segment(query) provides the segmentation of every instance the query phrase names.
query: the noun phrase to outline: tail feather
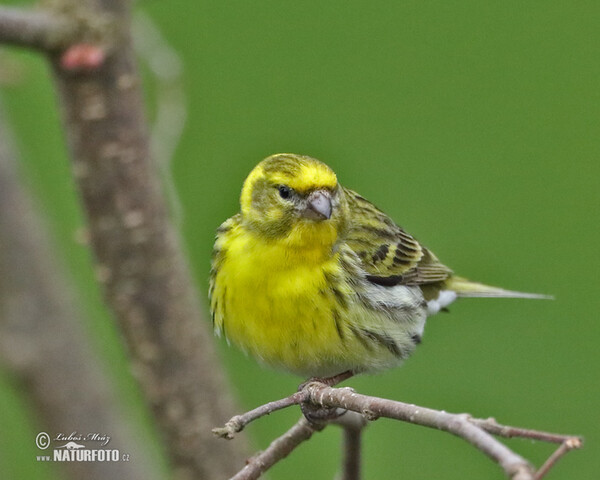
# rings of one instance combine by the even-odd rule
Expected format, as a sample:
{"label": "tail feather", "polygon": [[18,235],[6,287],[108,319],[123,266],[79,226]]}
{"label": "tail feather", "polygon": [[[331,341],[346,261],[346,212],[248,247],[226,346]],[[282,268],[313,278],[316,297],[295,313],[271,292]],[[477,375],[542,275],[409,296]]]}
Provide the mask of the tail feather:
{"label": "tail feather", "polygon": [[458,297],[477,297],[500,298],[514,298],[537,299],[554,299],[553,295],[549,295],[521,292],[508,290],[479,283],[470,281],[462,277],[452,276],[446,282],[446,289],[456,292]]}

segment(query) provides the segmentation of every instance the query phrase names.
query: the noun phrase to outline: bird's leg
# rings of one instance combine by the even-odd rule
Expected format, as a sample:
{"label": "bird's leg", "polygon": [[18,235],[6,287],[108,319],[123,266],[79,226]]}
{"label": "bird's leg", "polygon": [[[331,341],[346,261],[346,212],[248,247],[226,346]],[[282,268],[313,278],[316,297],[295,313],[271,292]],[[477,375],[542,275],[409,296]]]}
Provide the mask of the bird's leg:
{"label": "bird's leg", "polygon": [[[312,423],[323,423],[321,422],[332,420],[344,414],[346,410],[339,408],[327,408],[319,407],[306,403],[301,403],[300,407],[303,414],[308,421]],[[349,370],[326,378],[312,377],[298,386],[298,391],[301,391],[307,384],[314,382],[319,382],[331,387],[336,385],[353,376],[355,372]]]}
{"label": "bird's leg", "polygon": [[350,370],[346,371],[333,376],[316,380],[327,385],[332,387],[354,376],[355,372]]}
{"label": "bird's leg", "polygon": [[315,382],[322,383],[330,387],[332,387],[353,376],[354,376],[355,372],[348,370],[341,373],[328,377],[312,377],[307,380],[299,385],[298,391],[301,391],[304,387],[310,383]]}

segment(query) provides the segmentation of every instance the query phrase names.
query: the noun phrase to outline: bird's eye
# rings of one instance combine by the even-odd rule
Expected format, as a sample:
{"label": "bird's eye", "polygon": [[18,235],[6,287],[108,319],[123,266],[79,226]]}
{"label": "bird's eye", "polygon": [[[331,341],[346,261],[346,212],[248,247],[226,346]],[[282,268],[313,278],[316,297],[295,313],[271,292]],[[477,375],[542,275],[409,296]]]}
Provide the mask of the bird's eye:
{"label": "bird's eye", "polygon": [[278,185],[278,189],[280,197],[284,199],[288,199],[291,195],[292,192],[290,187],[284,185],[280,185],[279,187]]}

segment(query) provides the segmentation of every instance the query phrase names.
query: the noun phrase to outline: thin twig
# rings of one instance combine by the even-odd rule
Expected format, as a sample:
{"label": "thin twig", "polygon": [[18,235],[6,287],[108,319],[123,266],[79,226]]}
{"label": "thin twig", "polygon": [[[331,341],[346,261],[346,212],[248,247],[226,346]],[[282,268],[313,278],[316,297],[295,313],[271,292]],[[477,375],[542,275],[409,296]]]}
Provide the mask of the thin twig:
{"label": "thin twig", "polygon": [[581,443],[577,448],[582,447],[582,440],[580,437],[572,435],[564,435],[517,427],[498,424],[494,418],[482,419],[469,418],[470,422],[478,426],[488,432],[494,435],[506,438],[512,438],[516,437],[542,441],[552,443],[563,443],[567,441],[575,441]]}
{"label": "thin twig", "polygon": [[[275,410],[298,403],[306,403],[328,409],[340,408],[347,409],[347,413],[327,423],[345,423],[344,419],[349,413],[354,412],[369,420],[386,417],[446,431],[463,438],[498,463],[509,477],[514,480],[539,480],[569,450],[579,448],[583,445],[583,440],[579,437],[549,433],[498,424],[493,418],[483,419],[474,419],[468,414],[454,414],[390,400],[358,394],[351,388],[333,388],[318,382],[308,382],[299,392],[284,399],[261,406],[245,414],[232,418],[224,428],[216,430],[224,437],[230,438],[229,433],[237,431],[253,421]],[[507,438],[518,437],[561,443],[561,447],[549,458],[536,474],[527,461],[494,438],[492,434]],[[347,441],[353,443],[346,448],[347,455],[356,448],[357,437],[347,432]],[[358,471],[357,466],[351,466],[354,472]],[[353,456],[358,460],[358,455]],[[352,479],[357,477],[347,476]]]}
{"label": "thin twig", "polygon": [[343,446],[342,473],[341,480],[356,480],[360,479],[361,473],[361,447],[362,431],[368,424],[366,418],[360,413],[348,410],[345,410],[342,414],[329,421],[329,423],[338,425],[344,429],[343,435],[344,437]]}
{"label": "thin twig", "polygon": [[[234,438],[234,434],[243,430],[249,423],[275,411],[305,402],[306,393],[304,387],[312,382],[309,381],[300,385],[299,391],[285,398],[269,402],[243,414],[232,417],[223,427],[213,428],[212,432],[216,435],[222,438],[230,439]],[[329,378],[322,384],[332,386],[346,379],[350,378],[353,374],[349,371]],[[345,426],[343,420],[331,422]],[[356,420],[352,428],[358,428]],[[361,424],[360,428],[365,426]],[[343,418],[350,417],[349,415]]]}
{"label": "thin twig", "polygon": [[574,437],[567,440],[561,444],[538,470],[535,474],[534,480],[541,480],[548,472],[558,461],[562,457],[571,450],[574,449],[581,448],[582,446],[581,439]]}
{"label": "thin twig", "polygon": [[0,43],[32,48],[48,52],[56,51],[67,46],[75,33],[75,24],[66,19],[46,10],[31,10],[19,8],[2,6],[0,10]]}
{"label": "thin twig", "polygon": [[432,428],[440,429],[459,436],[475,446],[498,463],[509,477],[514,478],[518,475],[523,475],[518,478],[532,478],[533,472],[528,462],[480,428],[469,422],[467,414],[453,414],[390,400],[358,394],[351,389],[345,388],[334,389],[317,383],[311,383],[304,388],[308,394],[307,401],[326,407],[340,407],[362,413],[370,419],[381,417],[392,418]]}
{"label": "thin twig", "polygon": [[223,427],[211,429],[216,436],[228,439],[232,439],[235,433],[242,431],[246,425],[257,419],[276,411],[300,403],[304,397],[304,393],[300,391],[282,399],[270,402],[243,414],[232,417]]}
{"label": "thin twig", "polygon": [[325,425],[317,425],[309,423],[303,416],[297,423],[284,434],[273,441],[266,450],[249,459],[245,467],[229,480],[252,480],[256,479],[277,462],[284,458],[300,444],[311,437],[314,433],[321,430]]}
{"label": "thin twig", "polygon": [[361,464],[361,445],[362,429],[348,428],[344,428],[343,455],[343,467],[342,480],[360,480]]}

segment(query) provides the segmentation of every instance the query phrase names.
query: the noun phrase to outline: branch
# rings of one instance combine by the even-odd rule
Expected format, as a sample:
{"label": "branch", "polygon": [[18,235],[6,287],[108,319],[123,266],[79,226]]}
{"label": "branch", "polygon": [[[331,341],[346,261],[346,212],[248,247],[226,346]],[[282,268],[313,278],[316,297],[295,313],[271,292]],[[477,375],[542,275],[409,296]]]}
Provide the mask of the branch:
{"label": "branch", "polygon": [[321,430],[325,425],[317,425],[309,423],[303,416],[297,423],[284,434],[273,441],[266,450],[249,459],[245,467],[229,480],[253,480],[259,478],[262,474],[276,463],[284,458],[303,442],[311,438],[314,433]]}
{"label": "branch", "polygon": [[234,439],[234,434],[243,430],[248,424],[257,419],[281,409],[294,405],[300,404],[306,395],[301,391],[293,394],[288,397],[265,404],[241,415],[233,416],[222,428],[213,428],[212,432],[219,437],[229,439]]}
{"label": "branch", "polygon": [[[304,403],[328,409],[340,408],[359,413],[369,420],[374,420],[380,417],[386,417],[449,432],[466,440],[499,464],[507,475],[514,480],[539,480],[566,452],[583,446],[583,440],[578,436],[561,435],[514,427],[501,425],[490,419],[472,419],[468,414],[454,414],[390,400],[358,394],[350,388],[333,388],[318,382],[312,382],[305,385],[299,393],[270,404],[279,406]],[[561,443],[561,446],[536,473],[527,461],[494,438],[491,434],[508,438],[517,437]],[[243,429],[248,423],[274,410],[262,406],[246,414],[235,417],[236,421],[227,423],[223,429],[216,429],[215,433],[226,438],[231,438],[235,432]]]}
{"label": "branch", "polygon": [[335,422],[344,428],[343,454],[342,473],[341,480],[359,480],[361,468],[361,444],[362,432],[367,423],[365,418],[360,414],[351,411],[348,411]]}
{"label": "branch", "polygon": [[[59,462],[68,478],[81,479],[125,478],[135,480],[162,478],[160,469],[140,442],[137,434],[122,410],[110,380],[102,368],[102,361],[83,328],[81,315],[70,295],[69,286],[52,250],[48,236],[28,194],[18,180],[15,153],[10,147],[11,141],[2,120],[0,111],[0,273],[0,361],[35,408],[36,416],[45,431],[54,439],[56,434],[77,432],[85,436],[89,433],[107,434],[111,437],[107,448],[118,450],[136,460],[129,462]],[[48,450],[39,454],[51,455],[52,450]]]}
{"label": "branch", "polygon": [[[160,429],[172,464],[179,477],[214,479],[234,473],[235,464],[245,460],[244,444],[216,445],[209,429],[216,419],[223,421],[231,415],[233,401],[220,368],[208,322],[203,317],[191,276],[182,253],[181,242],[168,216],[159,174],[151,157],[139,79],[131,39],[131,0],[50,0],[42,13],[0,8],[0,41],[49,51],[61,104],[65,130],[76,182],[88,221],[90,243],[95,257],[97,277],[103,288],[106,301],[118,322],[129,349],[133,372],[140,384]],[[66,33],[58,37],[53,36],[64,28]]]}
{"label": "branch", "polygon": [[62,16],[56,15],[46,10],[28,10],[19,8],[0,6],[0,43],[32,48],[48,52],[59,50],[67,46],[77,31],[74,23]]}
{"label": "branch", "polygon": [[522,479],[531,478],[532,472],[528,462],[497,441],[486,432],[468,421],[468,415],[453,414],[388,400],[357,394],[350,389],[334,389],[313,383],[307,386],[307,401],[326,407],[342,407],[361,413],[369,419],[375,419],[382,416],[442,430],[452,433],[468,441],[498,463],[509,477]]}
{"label": "branch", "polygon": [[558,448],[546,461],[538,470],[535,475],[534,480],[538,480],[542,479],[557,462],[561,458],[572,449],[577,449],[583,446],[581,438],[575,437],[565,440]]}
{"label": "branch", "polygon": [[88,221],[92,249],[95,255],[97,276],[104,288],[105,299],[115,315],[127,342],[135,376],[141,385],[164,437],[166,447],[174,467],[182,477],[211,479],[234,473],[234,464],[245,459],[244,448],[232,445],[225,449],[211,441],[210,428],[216,418],[226,419],[233,411],[232,400],[219,365],[208,323],[204,320],[180,246],[181,242],[169,219],[158,173],[151,158],[139,80],[128,30],[130,14],[128,2],[104,1],[100,4],[114,6],[113,14],[123,28],[119,35],[123,42],[94,74],[75,75],[64,71],[57,60],[54,64],[77,185],[82,197]]}

